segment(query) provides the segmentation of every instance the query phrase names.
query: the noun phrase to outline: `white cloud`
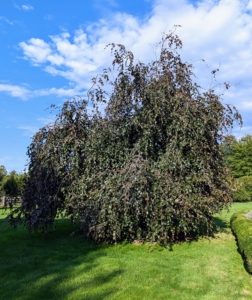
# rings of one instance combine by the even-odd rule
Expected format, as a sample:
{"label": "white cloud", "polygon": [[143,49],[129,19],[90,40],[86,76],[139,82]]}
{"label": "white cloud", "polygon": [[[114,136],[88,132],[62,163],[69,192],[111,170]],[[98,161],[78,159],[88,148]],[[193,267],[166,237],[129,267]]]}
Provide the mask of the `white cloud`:
{"label": "white cloud", "polygon": [[[239,110],[252,110],[250,95],[252,94],[252,87],[249,83],[252,76],[252,19],[249,11],[252,7],[252,1],[242,0],[204,0],[193,4],[185,0],[155,0],[152,12],[142,20],[131,15],[123,13],[115,13],[112,18],[102,19],[85,27],[81,27],[72,35],[66,32],[50,37],[50,41],[34,38],[20,44],[26,59],[30,60],[33,64],[41,67],[47,72],[54,76],[60,76],[73,83],[72,89],[49,89],[33,92],[39,94],[50,94],[70,96],[70,92],[90,88],[91,79],[105,67],[110,66],[111,58],[109,49],[104,51],[105,45],[112,42],[124,44],[128,49],[133,51],[135,58],[146,62],[155,59],[154,44],[160,40],[162,32],[172,29],[174,24],[183,26],[176,31],[184,45],[181,55],[183,59],[188,61],[193,60],[198,81],[204,88],[208,88],[212,81],[211,70],[219,67],[221,62],[220,72],[216,75],[219,81],[229,81],[232,86],[240,82],[238,87],[225,95],[225,101],[236,105]],[[202,63],[201,59],[205,59],[209,67]]]}
{"label": "white cloud", "polygon": [[17,5],[14,1],[13,5],[15,8],[20,9],[21,9],[19,5]]}
{"label": "white cloud", "polygon": [[29,90],[21,86],[6,84],[0,84],[0,92],[4,92],[11,95],[13,97],[21,98],[23,100],[27,100],[29,98],[30,92]]}
{"label": "white cloud", "polygon": [[44,19],[48,20],[52,20],[53,19],[53,15],[49,14],[45,15]]}
{"label": "white cloud", "polygon": [[23,10],[28,11],[28,10],[32,10],[35,8],[33,7],[32,6],[27,4],[28,5],[23,5],[21,6]]}
{"label": "white cloud", "polygon": [[232,134],[238,139],[239,139],[243,137],[248,134],[250,134],[251,136],[252,132],[252,126],[244,126],[241,128],[236,128],[230,133]]}
{"label": "white cloud", "polygon": [[252,110],[252,101],[243,101],[243,103],[242,104],[244,109],[247,109]]}
{"label": "white cloud", "polygon": [[11,157],[5,156],[4,157],[0,157],[0,163],[3,164],[7,161],[11,160]]}
{"label": "white cloud", "polygon": [[53,88],[44,89],[36,90],[32,92],[32,96],[35,97],[44,96],[55,95],[59,97],[63,97],[70,98],[77,95],[80,96],[86,95],[86,92],[80,91],[80,90],[75,88],[71,89],[63,88],[57,88],[53,87]]}
{"label": "white cloud", "polygon": [[20,86],[8,84],[1,84],[0,82],[0,92],[3,92],[8,94],[12,96],[13,97],[19,98],[23,100],[28,100],[28,99],[40,97],[54,95],[58,97],[69,98],[73,97],[74,96],[86,96],[86,91],[84,91],[80,88],[79,87],[69,88],[58,88],[52,87],[54,88],[43,89],[33,90]]}
{"label": "white cloud", "polygon": [[52,117],[54,116],[49,116],[51,117],[43,118],[38,118],[37,121],[38,121],[44,125],[47,125],[51,123],[54,123],[55,121],[56,116]]}
{"label": "white cloud", "polygon": [[252,0],[249,0],[249,1],[246,8],[247,10],[252,11]]}
{"label": "white cloud", "polygon": [[13,25],[15,24],[4,16],[0,16],[0,21],[3,21],[11,25]]}
{"label": "white cloud", "polygon": [[34,7],[28,4],[24,4],[20,6],[16,3],[14,1],[13,5],[14,7],[20,10],[29,11],[29,10],[33,10],[34,8]]}
{"label": "white cloud", "polygon": [[119,7],[119,5],[117,1],[113,0],[93,0],[93,7],[101,11],[106,12],[111,8],[115,8]]}
{"label": "white cloud", "polygon": [[45,43],[43,40],[36,38],[32,38],[27,42],[29,43],[22,42],[19,44],[22,48],[24,52],[25,57],[29,58],[32,62],[32,63],[36,65],[39,63],[47,62],[46,61],[46,60],[48,56],[51,52],[52,51],[49,44]]}
{"label": "white cloud", "polygon": [[37,131],[38,133],[39,128],[38,127],[30,126],[19,126],[18,129],[24,130],[24,134],[22,135],[26,136],[30,136],[29,137],[33,136]]}
{"label": "white cloud", "polygon": [[18,129],[26,130],[32,132],[33,133],[37,132],[37,127],[29,126],[19,126]]}

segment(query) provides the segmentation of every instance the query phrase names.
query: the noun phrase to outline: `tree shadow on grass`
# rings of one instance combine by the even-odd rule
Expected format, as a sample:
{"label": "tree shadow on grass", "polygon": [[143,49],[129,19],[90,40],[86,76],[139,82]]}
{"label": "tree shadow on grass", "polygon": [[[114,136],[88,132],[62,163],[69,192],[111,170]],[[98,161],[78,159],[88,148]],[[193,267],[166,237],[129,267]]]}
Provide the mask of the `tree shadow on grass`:
{"label": "tree shadow on grass", "polygon": [[226,221],[219,217],[215,216],[214,218],[214,222],[213,233],[218,233],[223,232],[221,233],[226,233],[230,232],[230,226],[229,221]]}
{"label": "tree shadow on grass", "polygon": [[55,222],[57,229],[43,237],[43,234],[33,234],[29,237],[23,227],[18,228],[16,232],[12,228],[4,226],[5,221],[0,218],[0,288],[1,292],[0,299],[16,300],[41,299],[86,299],[90,300],[101,299],[105,299],[117,292],[118,288],[118,279],[124,271],[120,266],[112,264],[107,256],[107,247],[102,245],[97,245],[87,241],[80,235],[69,237],[70,233],[77,228],[70,225],[69,220],[57,220]]}
{"label": "tree shadow on grass", "polygon": [[[188,242],[187,243],[191,244],[191,242],[193,242],[197,241],[201,238],[216,238],[218,233],[229,233],[230,231],[230,227],[229,222],[224,220],[220,217],[216,216],[215,215],[213,219],[214,221],[213,226],[211,231],[208,231],[206,226],[202,226],[199,231],[200,232],[194,233],[193,233],[185,238],[184,237],[180,240],[178,240],[174,243]],[[172,245],[170,245],[170,249],[172,252]]]}
{"label": "tree shadow on grass", "polygon": [[218,233],[229,233],[230,231],[230,227],[228,222],[217,216],[214,216],[213,220],[214,220],[213,226],[211,231],[209,232],[208,233],[207,228],[201,228],[201,231],[199,236],[212,238],[216,238]]}

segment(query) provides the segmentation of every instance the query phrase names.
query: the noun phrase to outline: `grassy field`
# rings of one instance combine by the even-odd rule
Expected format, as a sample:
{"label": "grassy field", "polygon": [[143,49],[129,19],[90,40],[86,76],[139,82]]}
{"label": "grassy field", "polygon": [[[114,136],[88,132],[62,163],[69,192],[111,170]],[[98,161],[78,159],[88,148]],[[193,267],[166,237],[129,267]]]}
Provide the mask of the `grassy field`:
{"label": "grassy field", "polygon": [[230,216],[236,211],[244,209],[252,209],[252,202],[248,203],[235,203],[229,213],[225,212],[221,215],[216,216],[216,223],[218,227],[218,232],[214,238],[205,238],[194,242],[175,245],[172,251],[153,245],[136,245],[122,244],[114,246],[99,246],[86,242],[80,234],[70,238],[69,235],[75,228],[69,225],[68,220],[56,220],[57,229],[43,238],[40,234],[27,237],[25,229],[19,228],[16,232],[4,222],[4,211],[0,210],[0,300],[59,299],[63,300],[70,299],[95,300],[108,299],[149,299],[153,300],[188,299],[213,299],[218,300],[229,299],[252,299],[252,276],[248,274],[244,268],[241,256],[238,252],[235,239],[230,230],[229,223]]}

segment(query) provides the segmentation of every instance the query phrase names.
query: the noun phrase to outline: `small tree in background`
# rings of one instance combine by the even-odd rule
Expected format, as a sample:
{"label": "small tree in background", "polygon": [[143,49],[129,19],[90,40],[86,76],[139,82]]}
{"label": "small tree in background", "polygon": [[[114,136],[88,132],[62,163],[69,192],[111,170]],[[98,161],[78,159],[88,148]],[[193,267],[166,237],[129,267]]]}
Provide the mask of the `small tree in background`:
{"label": "small tree in background", "polygon": [[[72,221],[80,221],[82,228],[89,237],[96,241],[104,241],[114,243],[124,240],[132,241],[138,239],[166,244],[172,241],[196,234],[204,225],[211,231],[213,223],[213,215],[229,205],[232,199],[226,177],[227,173],[223,161],[218,141],[223,140],[228,129],[232,128],[234,120],[241,124],[241,118],[236,109],[222,104],[220,97],[211,89],[202,93],[199,86],[192,81],[192,65],[182,62],[177,50],[182,47],[182,42],[175,33],[163,34],[160,44],[159,59],[146,65],[140,62],[134,63],[134,55],[122,45],[111,44],[111,51],[114,56],[113,68],[117,75],[114,81],[110,81],[110,69],[105,69],[103,74],[93,79],[94,86],[89,92],[89,99],[95,107],[91,116],[87,111],[88,101],[80,100],[67,101],[59,112],[55,123],[42,128],[34,137],[28,149],[29,163],[29,174],[23,195],[23,205],[9,215],[10,223],[15,226],[22,221],[29,230],[47,229],[61,213],[71,217]],[[99,113],[99,103],[107,103],[104,116]],[[112,86],[112,94],[107,93],[104,89],[105,84]]]}
{"label": "small tree in background", "polygon": [[21,195],[24,183],[25,174],[19,174],[15,171],[11,171],[8,175],[6,175],[3,181],[3,186],[4,194],[8,196],[15,197],[17,197]]}
{"label": "small tree in background", "polygon": [[240,141],[235,141],[232,145],[232,153],[233,154],[228,157],[228,164],[231,170],[232,175],[236,178],[238,178],[244,176],[252,176],[252,136],[250,135],[246,135],[239,140]]}
{"label": "small tree in background", "polygon": [[235,201],[241,202],[250,201],[252,200],[252,135],[244,135],[241,139],[237,141],[233,136],[229,136],[221,145],[222,152],[224,157],[224,164],[229,168],[230,172],[233,177],[232,182],[232,192]]}
{"label": "small tree in background", "polygon": [[6,177],[7,173],[6,169],[2,164],[0,167],[0,181],[2,181],[5,175]]}

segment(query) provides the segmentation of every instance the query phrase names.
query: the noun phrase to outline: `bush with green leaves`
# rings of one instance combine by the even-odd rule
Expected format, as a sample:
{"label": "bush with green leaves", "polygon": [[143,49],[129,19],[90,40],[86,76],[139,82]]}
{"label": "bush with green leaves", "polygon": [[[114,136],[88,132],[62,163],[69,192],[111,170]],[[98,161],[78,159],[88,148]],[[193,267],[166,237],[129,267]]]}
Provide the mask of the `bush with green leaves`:
{"label": "bush with green leaves", "polygon": [[[176,33],[164,34],[157,48],[159,59],[148,64],[134,61],[134,55],[122,45],[109,44],[114,58],[112,64],[113,70],[105,68],[104,73],[93,79],[93,86],[89,92],[87,100],[75,99],[65,102],[54,123],[44,127],[35,135],[28,149],[28,155],[30,159],[22,206],[11,213],[8,218],[13,227],[22,222],[29,230],[48,229],[59,215],[69,216],[73,222],[79,222],[86,235],[95,241],[115,243],[125,240],[131,241],[138,240],[154,242],[165,244],[197,234],[203,226],[211,231],[213,223],[213,215],[228,207],[232,201],[219,144],[235,121],[242,122],[241,117],[234,107],[221,104],[221,96],[217,95],[213,89],[203,90],[192,79],[193,73],[191,64],[182,62],[178,51],[183,45]],[[101,104],[107,106],[103,114],[99,108]],[[93,106],[93,112],[89,107],[90,102]]]}
{"label": "bush with green leaves", "polygon": [[236,237],[239,250],[245,262],[245,266],[248,272],[252,274],[252,238],[251,240],[252,232],[252,211],[244,210],[242,211],[237,212],[231,217],[230,221],[231,227],[233,232]]}

